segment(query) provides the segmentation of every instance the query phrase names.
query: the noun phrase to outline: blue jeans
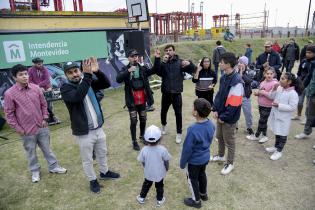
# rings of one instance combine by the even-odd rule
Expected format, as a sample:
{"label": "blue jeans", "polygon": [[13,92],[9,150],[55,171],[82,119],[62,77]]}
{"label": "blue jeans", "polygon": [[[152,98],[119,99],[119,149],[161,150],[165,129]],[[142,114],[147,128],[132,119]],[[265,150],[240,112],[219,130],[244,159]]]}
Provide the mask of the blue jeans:
{"label": "blue jeans", "polygon": [[244,96],[242,102],[242,108],[246,123],[246,128],[252,128],[252,117],[253,119],[252,115],[251,100],[251,99]]}

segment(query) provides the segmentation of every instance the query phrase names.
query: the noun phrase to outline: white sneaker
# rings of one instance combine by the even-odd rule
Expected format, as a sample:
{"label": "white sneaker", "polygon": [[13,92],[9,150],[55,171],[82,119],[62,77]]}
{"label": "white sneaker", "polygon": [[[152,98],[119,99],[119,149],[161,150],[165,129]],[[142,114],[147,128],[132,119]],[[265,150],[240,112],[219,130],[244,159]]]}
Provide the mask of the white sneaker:
{"label": "white sneaker", "polygon": [[65,174],[67,171],[68,170],[60,166],[58,166],[56,167],[48,172],[50,172],[50,173]]}
{"label": "white sneaker", "polygon": [[307,124],[306,123],[306,119],[302,120],[301,120],[300,124],[303,125]]}
{"label": "white sneaker", "polygon": [[213,156],[213,157],[211,161],[216,162],[224,162],[225,160],[224,156],[222,157],[218,156],[220,155],[217,155]]}
{"label": "white sneaker", "polygon": [[139,195],[138,194],[136,198],[137,200],[140,204],[144,204],[145,202],[145,198],[143,198]]}
{"label": "white sneaker", "polygon": [[315,160],[313,160],[313,164],[315,164]]}
{"label": "white sneaker", "polygon": [[210,157],[209,161],[213,161],[213,156],[211,154]]}
{"label": "white sneaker", "polygon": [[290,119],[294,120],[300,120],[301,117],[297,115],[296,115]]}
{"label": "white sneaker", "polygon": [[32,172],[32,182],[35,183],[39,181],[40,181],[40,172],[38,171],[34,171],[36,172]]}
{"label": "white sneaker", "polygon": [[166,198],[165,200],[165,197],[163,197],[162,200],[158,201],[160,200],[157,200],[156,207],[158,207],[162,206],[165,202]]}
{"label": "white sneaker", "polygon": [[315,145],[313,145],[313,149],[315,149]]}
{"label": "white sneaker", "polygon": [[275,151],[270,157],[271,160],[277,160],[281,158],[282,156],[282,152]]}
{"label": "white sneaker", "polygon": [[273,153],[278,150],[277,149],[276,147],[275,147],[268,147],[264,149],[269,153]]}
{"label": "white sneaker", "polygon": [[181,143],[182,139],[182,134],[177,134],[176,137],[176,143],[179,144]]}
{"label": "white sneaker", "polygon": [[262,138],[260,138],[259,143],[262,143],[260,144],[267,142],[269,140],[267,136],[262,135]]}
{"label": "white sneaker", "polygon": [[309,135],[308,135],[303,132],[303,133],[298,134],[294,137],[297,139],[303,139],[308,138]]}
{"label": "white sneaker", "polygon": [[234,165],[232,164],[225,164],[223,169],[221,171],[222,176],[223,175],[227,175],[228,174],[234,169]]}
{"label": "white sneaker", "polygon": [[259,140],[258,137],[257,137],[253,134],[249,135],[248,136],[247,134],[246,139],[253,141],[255,141]]}

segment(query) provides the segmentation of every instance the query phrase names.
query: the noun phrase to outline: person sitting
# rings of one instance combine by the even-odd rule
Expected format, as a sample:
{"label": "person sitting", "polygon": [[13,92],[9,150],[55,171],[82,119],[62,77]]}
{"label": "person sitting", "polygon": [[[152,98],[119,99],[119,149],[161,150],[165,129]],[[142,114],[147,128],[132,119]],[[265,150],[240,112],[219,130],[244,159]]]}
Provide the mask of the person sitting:
{"label": "person sitting", "polygon": [[[44,94],[52,91],[52,89],[50,81],[50,75],[48,70],[43,64],[43,59],[39,58],[34,58],[32,61],[34,65],[28,69],[29,78],[29,82],[37,85],[40,87]],[[61,121],[56,117],[55,116],[53,112],[53,104],[51,100],[50,101],[48,97],[46,97],[47,105],[48,113],[49,111],[48,125],[52,125],[61,123]]]}
{"label": "person sitting", "polygon": [[225,41],[229,41],[232,42],[233,41],[235,37],[234,34],[231,33],[229,29],[226,29],[226,32],[224,34],[224,39]]}

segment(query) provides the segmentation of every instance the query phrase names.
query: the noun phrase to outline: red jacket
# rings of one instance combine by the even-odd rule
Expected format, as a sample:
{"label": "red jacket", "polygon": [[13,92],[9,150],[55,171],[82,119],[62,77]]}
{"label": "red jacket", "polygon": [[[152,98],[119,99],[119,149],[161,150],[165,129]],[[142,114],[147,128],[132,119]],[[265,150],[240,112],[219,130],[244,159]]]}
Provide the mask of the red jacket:
{"label": "red jacket", "polygon": [[40,70],[38,70],[33,66],[28,69],[29,78],[29,82],[37,85],[45,90],[46,90],[51,87],[50,79],[50,75],[48,70],[47,68],[43,66],[44,67]]}
{"label": "red jacket", "polygon": [[272,47],[273,50],[278,53],[281,53],[281,48],[279,44],[273,44]]}

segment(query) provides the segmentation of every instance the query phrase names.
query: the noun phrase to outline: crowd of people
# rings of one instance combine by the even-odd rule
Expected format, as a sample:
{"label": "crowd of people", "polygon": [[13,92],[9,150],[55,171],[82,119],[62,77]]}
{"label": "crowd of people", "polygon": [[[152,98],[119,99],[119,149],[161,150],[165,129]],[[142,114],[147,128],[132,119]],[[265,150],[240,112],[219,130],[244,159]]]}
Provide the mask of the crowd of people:
{"label": "crowd of people", "polygon": [[[136,199],[140,204],[144,204],[150,187],[155,182],[157,206],[161,206],[165,202],[163,181],[169,168],[169,162],[172,157],[165,146],[159,144],[164,135],[168,134],[167,115],[170,105],[174,108],[176,123],[176,135],[175,142],[179,145],[182,141],[182,98],[184,73],[193,74],[192,81],[195,85],[195,92],[198,99],[193,102],[192,115],[196,120],[187,130],[180,158],[180,168],[185,169],[192,196],[183,200],[185,205],[197,208],[201,208],[201,201],[208,201],[206,168],[209,161],[225,163],[221,171],[221,175],[227,175],[233,171],[235,166],[236,140],[236,133],[242,109],[245,119],[247,135],[243,137],[251,141],[257,141],[262,144],[268,141],[267,128],[269,127],[274,135],[274,146],[266,148],[271,160],[279,160],[283,155],[283,150],[289,134],[291,121],[301,119],[304,101],[306,96],[306,106],[304,131],[294,137],[300,140],[309,137],[315,124],[315,46],[310,43],[304,47],[305,57],[300,61],[297,76],[291,72],[295,62],[300,58],[299,46],[295,42],[293,38],[281,49],[277,42],[264,42],[265,51],[257,57],[255,67],[257,74],[253,76],[250,68],[253,51],[250,44],[246,44],[246,52],[238,57],[225,49],[220,41],[216,42],[212,60],[208,57],[203,57],[197,65],[187,59],[182,59],[176,53],[174,45],[166,45],[162,59],[160,49],[155,50],[155,60],[152,68],[142,65],[139,53],[133,49],[127,53],[129,64],[122,68],[116,79],[118,83],[124,83],[125,101],[130,117],[130,129],[132,148],[139,152],[137,160],[143,164],[145,178],[140,192]],[[79,148],[84,172],[90,185],[90,190],[95,193],[99,193],[101,188],[93,166],[94,155],[99,165],[99,179],[118,179],[121,175],[108,169],[107,158],[106,135],[102,127],[104,120],[102,107],[96,95],[99,90],[109,88],[111,84],[103,72],[99,70],[97,59],[92,57],[82,61],[81,67],[75,62],[66,62],[63,67],[67,80],[61,87],[62,98],[69,112],[72,133]],[[4,95],[4,110],[8,124],[20,134],[32,175],[32,182],[40,182],[40,167],[36,152],[36,144],[40,147],[48,164],[50,173],[66,174],[66,169],[60,166],[50,146],[48,123],[57,119],[52,112],[52,107],[48,107],[43,93],[50,88],[42,58],[35,58],[33,67],[29,69],[20,64],[13,66],[11,71],[16,83]],[[146,129],[147,119],[146,106],[151,106],[154,101],[148,78],[155,73],[162,78],[161,90],[162,94],[160,118],[162,128],[152,125]],[[254,130],[251,98],[253,94],[258,100],[259,119],[256,132]],[[218,143],[217,155],[210,155],[210,146],[215,136]],[[139,138],[145,145],[141,148],[137,141],[137,127],[138,117],[140,122],[140,133]],[[215,124],[209,117],[211,111]],[[292,116],[297,109],[297,116]],[[281,71],[282,65],[286,70]],[[215,93],[215,86],[219,86]]]}

